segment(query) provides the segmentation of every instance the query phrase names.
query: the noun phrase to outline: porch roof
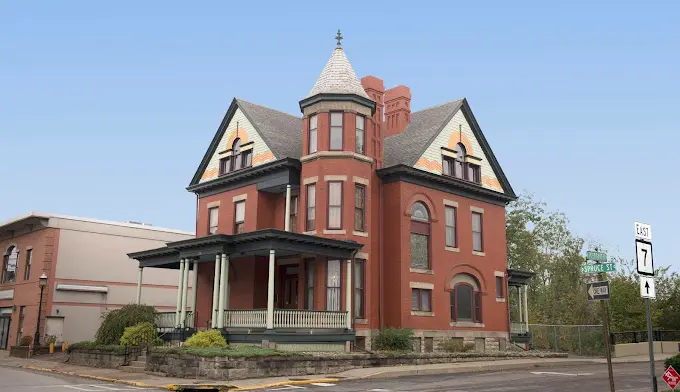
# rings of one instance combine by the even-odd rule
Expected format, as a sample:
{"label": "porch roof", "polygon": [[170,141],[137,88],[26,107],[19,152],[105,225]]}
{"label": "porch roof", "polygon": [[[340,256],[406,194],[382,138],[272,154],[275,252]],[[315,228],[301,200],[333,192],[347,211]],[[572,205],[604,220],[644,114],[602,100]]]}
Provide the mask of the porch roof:
{"label": "porch roof", "polygon": [[354,255],[363,245],[353,241],[338,240],[284,231],[276,229],[264,229],[256,231],[232,235],[218,234],[169,243],[164,247],[137,252],[129,253],[129,257],[138,261],[140,267],[147,267],[179,269],[179,260],[183,258],[193,258],[200,262],[205,261],[214,261],[214,254],[223,253],[233,258],[249,256],[268,256],[270,250],[276,250],[276,257],[302,254],[319,255],[341,259],[351,259]]}
{"label": "porch roof", "polygon": [[509,277],[508,282],[509,285],[517,286],[528,285],[529,280],[535,276],[536,274],[532,272],[523,270],[515,269],[507,269],[508,277]]}

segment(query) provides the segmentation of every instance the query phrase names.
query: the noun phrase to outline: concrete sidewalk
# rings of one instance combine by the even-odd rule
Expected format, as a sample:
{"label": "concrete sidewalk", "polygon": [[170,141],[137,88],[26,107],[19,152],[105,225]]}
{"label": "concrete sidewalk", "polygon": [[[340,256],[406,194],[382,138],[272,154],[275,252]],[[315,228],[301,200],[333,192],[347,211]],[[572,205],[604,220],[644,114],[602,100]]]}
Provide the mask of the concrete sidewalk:
{"label": "concrete sidewalk", "polygon": [[[334,374],[322,375],[267,378],[225,381],[173,378],[147,373],[129,373],[116,369],[103,369],[72,365],[58,361],[32,358],[24,359],[9,357],[6,351],[0,351],[0,366],[14,367],[81,377],[142,387],[149,387],[173,390],[181,390],[187,387],[194,388],[218,388],[224,390],[253,390],[285,385],[297,385],[324,382],[338,382],[342,380],[388,378],[408,376],[481,372],[541,368],[560,368],[577,365],[606,363],[606,359],[594,358],[534,358],[424,365],[380,367],[356,369]],[[624,363],[647,362],[646,356],[613,359],[613,363]],[[655,359],[662,361],[672,355],[660,355]]]}

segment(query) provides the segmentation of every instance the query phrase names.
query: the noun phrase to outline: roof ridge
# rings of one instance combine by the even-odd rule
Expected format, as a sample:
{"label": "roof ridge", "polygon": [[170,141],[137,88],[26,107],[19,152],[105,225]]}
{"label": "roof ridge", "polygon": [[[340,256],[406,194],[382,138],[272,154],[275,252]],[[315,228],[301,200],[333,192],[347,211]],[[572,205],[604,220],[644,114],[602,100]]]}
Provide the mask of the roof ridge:
{"label": "roof ridge", "polygon": [[449,101],[436,105],[424,108],[411,113],[416,113],[441,107],[447,105],[451,104],[458,103],[466,99],[465,97],[461,97],[461,98],[455,100]]}
{"label": "roof ridge", "polygon": [[301,117],[288,113],[282,111],[277,109],[271,108],[267,106],[262,105],[248,101],[244,99],[235,97],[236,101],[242,102],[259,107],[270,110],[292,117],[296,119],[301,119]]}

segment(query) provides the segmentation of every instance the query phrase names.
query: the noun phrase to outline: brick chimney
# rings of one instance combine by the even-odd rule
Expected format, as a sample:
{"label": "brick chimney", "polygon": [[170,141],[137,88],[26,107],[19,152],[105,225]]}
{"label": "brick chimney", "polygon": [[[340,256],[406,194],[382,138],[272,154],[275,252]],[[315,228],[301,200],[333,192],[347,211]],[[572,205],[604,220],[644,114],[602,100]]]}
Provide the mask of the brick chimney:
{"label": "brick chimney", "polygon": [[401,85],[385,91],[385,136],[391,136],[403,132],[410,122],[411,113],[410,108],[411,93],[408,87]]}
{"label": "brick chimney", "polygon": [[370,75],[362,78],[361,81],[361,85],[369,97],[376,102],[376,110],[373,117],[376,127],[375,126],[374,140],[368,142],[373,144],[373,151],[375,151],[375,157],[377,161],[377,166],[382,168],[383,152],[382,144],[383,138],[383,121],[384,99],[385,90],[383,80]]}

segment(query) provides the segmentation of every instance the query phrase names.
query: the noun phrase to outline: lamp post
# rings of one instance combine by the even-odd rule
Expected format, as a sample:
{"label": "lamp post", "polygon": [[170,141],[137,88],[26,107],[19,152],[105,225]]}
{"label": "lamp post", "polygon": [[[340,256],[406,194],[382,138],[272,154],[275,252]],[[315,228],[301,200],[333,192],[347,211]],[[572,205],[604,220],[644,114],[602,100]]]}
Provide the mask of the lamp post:
{"label": "lamp post", "polygon": [[40,321],[41,311],[43,299],[43,291],[47,283],[48,278],[44,272],[39,278],[40,296],[40,300],[39,304],[38,313],[37,325],[34,337],[34,346],[38,346],[40,338]]}

